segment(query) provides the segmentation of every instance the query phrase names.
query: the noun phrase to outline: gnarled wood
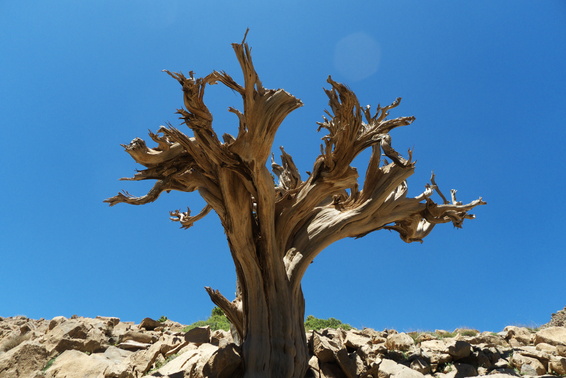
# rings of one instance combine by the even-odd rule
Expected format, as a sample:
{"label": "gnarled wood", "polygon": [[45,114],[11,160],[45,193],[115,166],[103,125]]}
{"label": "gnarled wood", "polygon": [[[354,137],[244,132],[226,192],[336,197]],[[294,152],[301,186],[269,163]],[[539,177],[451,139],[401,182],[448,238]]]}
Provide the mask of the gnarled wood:
{"label": "gnarled wood", "polygon": [[[244,42],[232,45],[243,72],[244,84],[240,85],[224,72],[214,72],[202,78],[164,71],[181,83],[185,108],[177,110],[183,122],[192,132],[191,137],[170,125],[148,135],[158,146],[150,148],[139,137],[124,147],[134,160],[145,167],[128,180],[157,180],[155,186],[144,196],[134,197],[124,192],[106,200],[111,206],[118,203],[143,204],[156,200],[162,192],[173,190],[191,192],[197,190],[208,204],[194,217],[189,210],[171,212],[171,218],[187,229],[214,209],[226,233],[238,280],[236,300],[230,301],[217,291],[206,288],[211,298],[228,316],[241,343],[246,377],[302,377],[307,369],[307,349],[303,326],[304,308],[301,280],[313,259],[329,244],[347,237],[358,238],[380,229],[395,230],[405,242],[422,241],[437,224],[450,222],[460,228],[465,219],[474,219],[469,210],[484,203],[481,198],[466,204],[457,201],[453,190],[450,202],[439,189],[433,175],[424,192],[414,197],[408,197],[407,180],[415,170],[411,150],[405,158],[393,148],[390,132],[398,127],[410,125],[415,117],[388,118],[390,112],[400,105],[401,98],[384,107],[378,106],[373,113],[370,107],[361,107],[354,93],[345,86],[328,78],[329,109],[318,128],[326,131],[320,153],[306,178],[302,177],[291,156],[281,148],[281,164],[276,163],[271,151],[275,134],[285,117],[303,103],[283,89],[265,89],[254,67],[248,45]],[[229,109],[238,119],[237,137],[225,134],[220,141],[212,126],[213,117],[204,102],[206,86],[221,83],[243,96],[243,110]],[[351,166],[352,161],[365,149],[372,149],[362,185],[357,170]],[[436,204],[431,198],[436,191],[443,203]],[[270,155],[272,171],[278,182],[274,180],[267,166]]]}

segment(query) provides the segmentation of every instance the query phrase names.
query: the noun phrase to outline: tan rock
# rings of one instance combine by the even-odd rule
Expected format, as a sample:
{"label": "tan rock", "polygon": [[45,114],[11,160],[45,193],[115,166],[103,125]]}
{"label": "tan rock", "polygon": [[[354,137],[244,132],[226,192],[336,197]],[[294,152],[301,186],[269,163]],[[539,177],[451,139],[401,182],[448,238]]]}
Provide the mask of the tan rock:
{"label": "tan rock", "polygon": [[48,330],[51,330],[68,319],[63,316],[55,316],[50,322],[48,326]]}
{"label": "tan rock", "polygon": [[430,365],[424,358],[420,357],[417,358],[410,362],[410,368],[424,375],[432,373],[432,369]]}
{"label": "tan rock", "polygon": [[67,378],[83,378],[87,377],[100,378],[104,377],[104,372],[111,364],[111,362],[101,354],[88,355],[82,352],[75,350],[67,350],[57,357],[52,366],[46,370],[45,378],[58,378],[62,377]]}
{"label": "tan rock", "polygon": [[457,360],[470,356],[471,352],[471,345],[467,342],[461,340],[451,339],[441,339],[439,340],[435,340],[425,341],[420,344],[422,349],[426,352],[432,353],[433,354],[450,355],[452,359]]}
{"label": "tan rock", "polygon": [[210,337],[210,342],[214,345],[215,345],[219,347],[224,347],[228,345],[229,344],[233,343],[233,340],[230,332],[222,330],[217,330],[213,331]]}
{"label": "tan rock", "polygon": [[527,345],[531,344],[534,338],[534,334],[527,328],[523,327],[512,326],[508,326],[504,328],[505,339],[509,341],[509,343],[513,346]]}
{"label": "tan rock", "polygon": [[550,359],[549,363],[549,367],[548,369],[550,373],[555,374],[562,376],[566,376],[566,357],[560,357],[552,356]]}
{"label": "tan rock", "polygon": [[229,378],[236,377],[242,374],[243,370],[242,360],[239,349],[235,344],[228,344],[228,345],[221,347],[216,350],[205,364],[202,371],[204,377]]}
{"label": "tan rock", "polygon": [[393,334],[388,336],[386,340],[385,345],[389,350],[406,351],[415,345],[414,339],[405,333],[399,333]]}
{"label": "tan rock", "polygon": [[379,365],[378,374],[378,378],[421,378],[426,377],[421,373],[400,364],[398,364],[394,361],[387,359],[383,359]]}
{"label": "tan rock", "polygon": [[161,351],[162,344],[158,343],[155,343],[150,345],[147,349],[138,350],[134,353],[130,355],[128,359],[128,363],[132,366],[132,369],[136,372],[137,376],[145,374],[153,367],[157,360],[164,357]]}
{"label": "tan rock", "polygon": [[510,363],[521,371],[521,374],[530,375],[534,372],[537,373],[533,375],[544,375],[547,371],[546,367],[537,359],[533,357],[525,356],[520,353],[514,353],[511,358]]}
{"label": "tan rock", "polygon": [[118,324],[114,325],[111,332],[112,338],[115,341],[121,341],[121,340],[125,334],[134,330],[134,323],[130,322],[119,322]]}
{"label": "tan rock", "polygon": [[188,342],[198,344],[209,343],[211,336],[211,331],[209,325],[204,327],[197,327],[192,329],[185,333],[185,340]]}
{"label": "tan rock", "polygon": [[198,354],[198,358],[195,364],[191,366],[190,370],[185,370],[185,376],[188,376],[190,378],[208,378],[204,372],[205,367],[212,358],[213,355],[218,351],[218,347],[208,343],[204,343],[199,346],[197,350]]}
{"label": "tan rock", "polygon": [[153,344],[158,340],[158,336],[155,334],[147,332],[131,331],[126,331],[120,338],[121,343],[128,341],[134,341],[139,343],[148,344]]}
{"label": "tan rock", "polygon": [[331,362],[335,361],[335,356],[338,351],[343,348],[341,339],[337,337],[333,339],[323,335],[323,334],[316,332],[313,335],[313,349],[314,355],[316,355],[321,362]]}
{"label": "tan rock", "polygon": [[560,356],[566,357],[566,346],[564,345],[556,345],[556,353]]}
{"label": "tan rock", "polygon": [[418,343],[420,343],[424,341],[428,341],[437,339],[436,337],[429,333],[425,333],[422,333],[417,336],[416,341]]}
{"label": "tan rock", "polygon": [[35,371],[41,370],[46,364],[49,358],[49,353],[43,344],[39,344],[37,341],[31,340],[22,343],[15,347],[4,353],[0,354],[0,378],[25,377],[31,377]]}
{"label": "tan rock", "polygon": [[452,356],[454,360],[458,360],[470,356],[471,352],[471,345],[467,342],[460,340],[447,340],[447,347],[448,353]]}
{"label": "tan rock", "polygon": [[140,323],[138,327],[141,329],[150,330],[154,330],[159,327],[162,327],[163,325],[162,323],[148,317],[145,317]]}
{"label": "tan rock", "polygon": [[318,358],[315,356],[311,356],[311,357],[308,362],[308,372],[315,378],[320,378],[320,367]]}
{"label": "tan rock", "polygon": [[547,353],[538,349],[534,346],[522,346],[524,347],[516,348],[515,347],[514,352],[529,357],[535,358],[542,362],[545,367],[548,363],[549,358],[550,360],[550,354]]}
{"label": "tan rock", "polygon": [[84,320],[78,318],[74,319],[66,319],[63,317],[55,317],[49,324],[48,331],[45,336],[45,344],[50,353],[61,353],[67,350],[76,350],[91,353],[101,351],[106,347],[103,345],[107,343],[107,338],[102,330],[94,327],[88,326]]}
{"label": "tan rock", "polygon": [[116,317],[110,317],[100,316],[96,316],[96,318],[94,318],[102,321],[109,325],[109,326],[114,327],[120,323],[120,319]]}
{"label": "tan rock", "polygon": [[557,347],[546,343],[540,343],[535,346],[536,350],[538,350],[542,352],[544,352],[550,355],[553,354],[557,354]]}
{"label": "tan rock", "polygon": [[190,369],[190,367],[196,363],[199,357],[199,353],[197,349],[193,344],[190,349],[187,349],[163,366],[158,369],[153,373],[154,375],[158,374],[162,376],[167,376],[180,373],[185,371],[186,369]]}
{"label": "tan rock", "polygon": [[[312,356],[308,363],[309,367],[308,373],[309,372],[313,378],[329,378],[344,377],[344,374],[338,365],[334,363],[328,363],[320,362],[316,356]],[[376,375],[377,377],[377,370]]]}
{"label": "tan rock", "polygon": [[566,327],[549,327],[538,331],[535,335],[535,339],[534,341],[536,345],[542,342],[553,345],[566,345]]}
{"label": "tan rock", "polygon": [[364,364],[360,356],[356,352],[348,353],[346,349],[340,349],[336,354],[336,359],[341,369],[347,378],[355,378],[360,376],[364,370]]}
{"label": "tan rock", "polygon": [[134,378],[133,368],[130,364],[130,357],[135,353],[130,351],[129,351],[118,348],[114,346],[109,346],[106,350],[102,355],[109,361],[109,365],[104,372],[105,377],[120,378]]}
{"label": "tan rock", "polygon": [[355,330],[351,330],[349,331],[343,330],[343,333],[342,337],[343,343],[346,347],[354,349],[358,349],[368,344],[372,343],[372,338],[369,336],[359,331]]}
{"label": "tan rock", "polygon": [[119,348],[131,351],[135,351],[148,349],[152,344],[147,343],[143,343],[133,340],[126,340],[126,341],[119,343],[118,346]]}
{"label": "tan rock", "polygon": [[465,340],[473,345],[479,345],[481,344],[487,347],[492,347],[496,346],[509,347],[509,343],[507,341],[503,336],[499,334],[495,334],[491,332],[483,332],[476,336],[470,337]]}

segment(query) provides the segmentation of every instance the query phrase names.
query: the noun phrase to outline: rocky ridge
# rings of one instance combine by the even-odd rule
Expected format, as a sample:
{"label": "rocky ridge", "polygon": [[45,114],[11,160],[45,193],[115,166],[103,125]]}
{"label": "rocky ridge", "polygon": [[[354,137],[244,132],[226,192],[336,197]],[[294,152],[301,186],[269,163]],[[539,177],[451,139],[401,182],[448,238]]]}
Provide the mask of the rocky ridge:
{"label": "rocky ridge", "polygon": [[[161,322],[148,318],[137,324],[112,317],[83,318],[77,316],[35,320],[18,316],[9,318],[0,318],[0,378],[75,378],[94,377],[98,378],[203,377],[238,377],[242,370],[239,348],[235,345],[229,332],[202,327],[183,332],[184,325],[168,320]],[[566,376],[566,327],[552,325],[539,330],[510,326],[497,334],[461,328],[452,333],[444,331],[403,333],[392,330],[377,331],[370,329],[355,330],[329,329],[306,332],[311,355],[307,377],[323,378],[330,377],[402,378],[437,377],[453,378],[479,376],[498,378],[517,376]]]}

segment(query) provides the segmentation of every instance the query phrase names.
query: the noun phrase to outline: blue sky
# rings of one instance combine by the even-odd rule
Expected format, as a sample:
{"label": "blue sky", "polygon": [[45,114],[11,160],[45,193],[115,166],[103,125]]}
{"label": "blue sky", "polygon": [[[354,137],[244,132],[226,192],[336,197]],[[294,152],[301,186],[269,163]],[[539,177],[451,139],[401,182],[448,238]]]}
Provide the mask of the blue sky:
{"label": "blue sky", "polygon": [[[550,314],[566,306],[564,227],[564,173],[566,126],[566,3],[562,1],[313,1],[309,2],[217,1],[0,1],[0,126],[2,131],[0,205],[0,316],[26,315],[33,318],[51,318],[58,315],[115,316],[131,321],[163,315],[186,324],[207,317],[212,307],[203,286],[212,286],[232,298],[235,275],[223,232],[213,213],[186,232],[168,220],[168,210],[201,207],[202,201],[196,194],[172,193],[149,205],[109,207],[101,201],[123,189],[143,195],[151,183],[119,182],[138,168],[120,146],[168,122],[179,125],[175,110],[183,104],[179,84],[160,71],[165,69],[206,75],[213,70],[224,70],[240,81],[241,74],[230,44],[241,41],[247,27],[257,70],[267,88],[285,88],[305,103],[283,123],[274,146],[284,145],[303,172],[311,169],[323,135],[315,131],[328,101],[322,89],[328,75],[354,89],[363,104],[388,104],[398,96],[404,99],[391,116],[417,116],[413,125],[392,131],[393,145],[399,152],[413,148],[418,170],[409,180],[410,194],[419,195],[433,170],[443,191],[457,188],[459,199],[467,202],[482,196],[489,204],[476,209],[477,220],[467,221],[460,231],[449,225],[438,226],[423,244],[405,244],[396,234],[383,231],[333,244],[314,261],[303,282],[308,315],[337,318],[356,327],[393,328],[400,330],[452,329],[464,326],[497,332],[507,325],[534,325],[548,322]],[[235,130],[236,118],[225,109],[242,105],[238,96],[219,86],[208,89],[206,100],[214,114],[217,132]],[[364,155],[354,165],[363,170]]]}

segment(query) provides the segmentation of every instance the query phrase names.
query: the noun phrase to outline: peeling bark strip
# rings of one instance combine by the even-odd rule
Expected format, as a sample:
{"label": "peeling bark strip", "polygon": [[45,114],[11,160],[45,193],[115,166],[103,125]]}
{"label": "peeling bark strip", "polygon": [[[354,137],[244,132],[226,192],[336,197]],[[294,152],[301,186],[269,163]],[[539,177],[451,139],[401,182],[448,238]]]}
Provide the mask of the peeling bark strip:
{"label": "peeling bark strip", "polygon": [[[407,159],[393,149],[389,132],[397,127],[410,125],[415,117],[388,118],[389,112],[400,104],[400,97],[390,105],[372,110],[369,106],[361,107],[354,93],[345,86],[328,78],[329,110],[318,128],[327,130],[321,151],[306,179],[302,178],[291,156],[281,149],[281,164],[276,163],[271,153],[273,141],[278,128],[287,115],[302,105],[301,101],[285,91],[264,88],[253,65],[250,49],[245,42],[232,45],[243,72],[244,85],[237,84],[227,73],[215,71],[203,78],[195,78],[192,71],[187,77],[180,73],[165,71],[182,85],[185,108],[177,111],[184,123],[192,132],[192,137],[171,126],[159,128],[157,134],[148,134],[158,146],[150,148],[138,137],[124,148],[136,162],[146,167],[127,180],[156,180],[154,187],[144,196],[136,197],[124,192],[106,200],[111,206],[121,202],[138,205],[155,201],[163,191],[177,190],[187,192],[198,191],[208,204],[197,215],[191,216],[191,211],[171,211],[171,219],[180,222],[182,228],[188,228],[213,210],[217,213],[225,230],[238,279],[237,297],[231,302],[216,290],[206,288],[213,302],[221,307],[232,323],[237,339],[241,340],[246,377],[302,377],[306,371],[308,358],[304,327],[304,300],[300,283],[309,264],[329,244],[346,237],[358,238],[380,229],[396,230],[405,242],[423,241],[436,224],[450,222],[460,228],[464,220],[475,218],[467,211],[485,203],[481,198],[467,204],[457,201],[454,190],[449,202],[436,185],[434,174],[423,193],[413,198],[407,196],[407,179],[415,171],[410,150]],[[237,136],[225,134],[221,141],[213,130],[211,113],[204,102],[205,87],[220,82],[243,97],[243,110],[229,109],[239,120]],[[358,171],[350,165],[357,155],[366,149],[372,149],[362,188],[358,184]],[[442,204],[435,203],[431,198],[435,191],[442,200]],[[266,164],[271,155],[271,170],[278,179],[276,183]]]}

